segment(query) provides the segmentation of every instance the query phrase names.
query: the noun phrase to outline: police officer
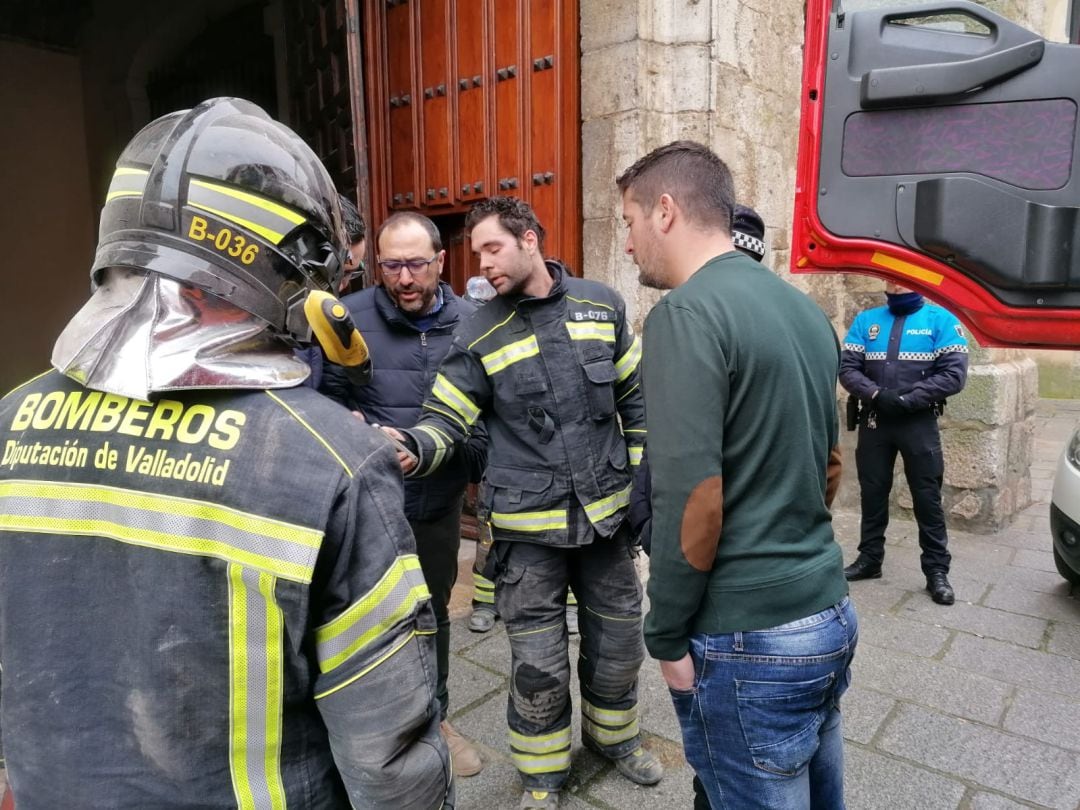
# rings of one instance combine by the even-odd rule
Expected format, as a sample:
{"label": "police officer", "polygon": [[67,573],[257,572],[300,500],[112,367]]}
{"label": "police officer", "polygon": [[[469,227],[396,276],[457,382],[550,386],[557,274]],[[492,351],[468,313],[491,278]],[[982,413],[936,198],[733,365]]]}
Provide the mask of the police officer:
{"label": "police officer", "polygon": [[495,197],[477,204],[466,218],[466,229],[483,273],[499,294],[460,326],[415,428],[394,435],[412,443],[420,459],[415,468],[404,458],[407,475],[424,475],[444,463],[483,417],[489,433],[489,458],[478,501],[478,518],[489,524],[495,541],[486,566],[494,581],[496,609],[506,624],[512,652],[511,692],[508,703],[511,754],[524,782],[521,808],[555,808],[570,767],[571,731],[566,595],[571,585],[580,603],[581,642],[579,663],[583,744],[614,761],[619,773],[639,784],[654,784],[662,778],[662,765],[641,746],[637,702],[637,674],[643,658],[641,589],[631,554],[631,536],[625,521],[633,469],[640,461],[645,432],[639,373],[641,351],[619,295],[604,284],[572,277],[563,265],[542,258],[544,230],[529,205],[511,197]]}
{"label": "police officer", "polygon": [[861,401],[856,462],[861,491],[861,534],[857,559],[844,570],[849,581],[881,577],[895,457],[900,452],[913,501],[921,551],[921,565],[932,601],[951,606],[956,598],[947,577],[952,559],[947,549],[947,533],[941,498],[943,462],[937,419],[947,398],[960,392],[966,381],[969,348],[958,319],[943,308],[926,302],[921,295],[891,283],[886,286],[887,305],[858,313],[843,344],[839,375],[842,386]]}
{"label": "police officer", "polygon": [[325,301],[332,316],[346,248],[336,192],[327,171],[300,138],[254,105],[238,99],[214,99],[149,123],[123,150],[109,188],[92,275],[96,291],[56,341],[51,370],[10,393],[0,404],[0,514],[0,653],[4,739],[10,785],[20,810],[43,808],[438,808],[450,805],[450,765],[434,693],[434,618],[404,513],[400,472],[392,446],[376,430],[353,423],[343,409],[301,383],[309,372],[290,347],[308,342]]}

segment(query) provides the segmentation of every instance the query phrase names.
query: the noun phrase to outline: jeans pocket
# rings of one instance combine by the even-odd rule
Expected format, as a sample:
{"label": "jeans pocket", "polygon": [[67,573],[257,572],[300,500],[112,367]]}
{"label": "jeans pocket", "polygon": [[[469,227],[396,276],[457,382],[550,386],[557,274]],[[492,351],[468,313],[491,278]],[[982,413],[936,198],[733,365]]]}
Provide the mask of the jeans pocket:
{"label": "jeans pocket", "polygon": [[765,771],[784,776],[793,776],[806,766],[816,752],[819,742],[818,732],[832,706],[837,673],[831,672],[814,680],[793,682],[735,680],[737,710],[744,737],[755,766]]}

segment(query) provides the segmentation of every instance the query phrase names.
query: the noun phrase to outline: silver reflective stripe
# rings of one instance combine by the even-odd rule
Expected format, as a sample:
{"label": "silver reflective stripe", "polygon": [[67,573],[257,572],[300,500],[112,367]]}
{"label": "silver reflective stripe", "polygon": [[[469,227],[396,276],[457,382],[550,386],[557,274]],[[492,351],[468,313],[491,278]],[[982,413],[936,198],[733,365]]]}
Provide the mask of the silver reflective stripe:
{"label": "silver reflective stripe", "polygon": [[283,703],[283,616],[274,599],[274,578],[264,573],[233,564],[229,566],[230,636],[230,770],[239,810],[283,810],[285,802],[280,770],[280,757]]}
{"label": "silver reflective stripe", "polygon": [[321,672],[329,672],[373,643],[388,631],[413,614],[417,606],[431,598],[418,559],[415,555],[405,555],[396,559],[376,585],[336,619],[316,630],[316,648]]}
{"label": "silver reflective stripe", "polygon": [[616,363],[617,380],[616,381],[620,383],[626,380],[639,366],[642,355],[642,346],[641,342],[637,336],[635,336],[630,347]]}
{"label": "silver reflective stripe", "polygon": [[539,347],[535,335],[531,335],[527,338],[511,343],[481,357],[481,361],[488,375],[492,375],[504,369],[517,362],[539,354]]}
{"label": "silver reflective stripe", "polygon": [[107,192],[106,203],[120,197],[142,196],[149,174],[148,170],[121,167],[116,169]]}
{"label": "silver reflective stripe", "polygon": [[12,480],[0,483],[0,528],[18,531],[104,537],[134,545],[187,554],[212,557],[258,569],[284,579],[309,584],[322,538],[322,532],[201,501],[111,487]]}
{"label": "silver reflective stripe", "polygon": [[623,489],[607,497],[595,502],[585,505],[584,509],[589,520],[594,524],[614,514],[629,504],[632,486],[629,485]]}
{"label": "silver reflective stripe", "polygon": [[295,211],[265,198],[229,186],[193,179],[188,187],[188,202],[191,206],[217,215],[258,234],[273,244],[279,244],[289,232],[305,221],[304,217]]}

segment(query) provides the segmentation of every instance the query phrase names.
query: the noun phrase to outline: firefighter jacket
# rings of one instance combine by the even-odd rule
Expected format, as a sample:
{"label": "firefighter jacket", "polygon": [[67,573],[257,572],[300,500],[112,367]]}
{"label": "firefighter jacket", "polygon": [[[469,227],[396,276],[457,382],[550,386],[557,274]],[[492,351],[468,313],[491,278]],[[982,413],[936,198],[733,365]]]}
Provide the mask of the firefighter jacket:
{"label": "firefighter jacket", "polygon": [[243,808],[253,810],[333,808],[439,808],[448,792],[450,761],[438,731],[433,634],[436,626],[402,504],[401,476],[394,451],[375,430],[359,426],[337,405],[307,387],[269,391],[181,391],[148,403],[88,389],[52,371],[15,390],[0,402],[0,664],[2,668],[2,720],[8,776],[20,810],[67,808]]}
{"label": "firefighter jacket", "polygon": [[588,544],[595,533],[604,537],[613,535],[623,521],[629,500],[633,470],[639,462],[645,438],[644,408],[639,382],[641,345],[626,317],[624,302],[616,292],[601,283],[572,277],[559,263],[548,261],[554,284],[546,298],[496,297],[460,325],[423,408],[423,419],[408,432],[418,449],[419,462],[412,475],[425,475],[442,466],[483,417],[489,434],[488,464],[478,497],[478,518],[489,521],[495,538],[565,546]]}
{"label": "firefighter jacket", "polygon": [[[341,366],[327,362],[320,391],[351,409],[360,409],[368,422],[391,426],[411,426],[421,417],[421,406],[433,383],[440,364],[450,349],[453,331],[460,321],[475,312],[475,306],[455,295],[448,284],[439,283],[443,304],[427,329],[423,331],[399,309],[381,286],[371,287],[342,298],[369,348],[372,366],[370,383],[360,386],[351,384]],[[405,513],[411,521],[429,521],[438,519],[459,508],[461,497],[469,481],[479,481],[486,463],[487,437],[479,423],[462,451],[425,480],[405,481]]]}
{"label": "firefighter jacket", "polygon": [[843,343],[838,380],[845,389],[865,402],[871,402],[874,393],[881,389],[891,389],[902,395],[906,405],[911,412],[925,411],[962,390],[966,381],[968,362],[968,345],[961,325],[955,316],[937,305],[925,303],[909,314],[894,315],[887,306],[865,310],[857,315]]}

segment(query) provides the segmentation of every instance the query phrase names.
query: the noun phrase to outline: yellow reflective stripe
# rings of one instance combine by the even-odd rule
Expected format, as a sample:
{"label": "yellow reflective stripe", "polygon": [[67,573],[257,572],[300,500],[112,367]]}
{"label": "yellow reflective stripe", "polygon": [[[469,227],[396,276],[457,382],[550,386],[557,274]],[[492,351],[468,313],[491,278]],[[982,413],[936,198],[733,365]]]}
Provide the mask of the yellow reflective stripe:
{"label": "yellow reflective stripe", "polygon": [[644,429],[639,429],[627,428],[622,431],[626,434],[632,433],[646,435],[648,430]]}
{"label": "yellow reflective stripe", "polygon": [[224,218],[256,233],[274,244],[280,243],[286,234],[305,221],[304,217],[297,212],[270,200],[229,186],[192,179],[188,191],[188,203],[192,206]]}
{"label": "yellow reflective stripe", "polygon": [[[322,532],[201,501],[123,489],[79,484],[13,480],[0,483],[0,528],[40,533],[106,537],[124,543],[173,552],[212,557],[256,568],[286,579],[309,584],[322,538]],[[161,526],[172,528],[173,532],[161,531]]]}
{"label": "yellow reflective stripe", "polygon": [[374,587],[346,610],[341,616],[316,630],[316,643],[320,672],[330,672],[413,613],[418,605],[431,598],[424,580],[418,557],[414,555],[406,555],[397,558]]}
{"label": "yellow reflective stripe", "polygon": [[269,389],[264,392],[288,413],[312,435],[317,439],[330,454],[341,466],[349,477],[354,477],[349,467],[341,457],[319,432],[317,431],[294,410]]}
{"label": "yellow reflective stripe", "polygon": [[429,402],[425,402],[422,407],[422,410],[429,410],[440,414],[450,419],[455,423],[461,426],[462,432],[468,432],[469,426],[455,413],[432,404]]}
{"label": "yellow reflective stripe", "polygon": [[481,357],[481,362],[488,374],[492,375],[519,361],[539,354],[539,347],[535,335],[531,335],[527,338],[511,343],[495,351]]}
{"label": "yellow reflective stripe", "polygon": [[620,402],[628,397],[632,394],[639,389],[639,383],[635,383],[632,387],[619,396],[616,401]]}
{"label": "yellow reflective stripe", "polygon": [[440,373],[436,377],[432,390],[434,396],[460,415],[470,427],[480,416],[480,409],[472,400]]}
{"label": "yellow reflective stripe", "polygon": [[566,604],[569,606],[578,606],[578,601],[576,595],[572,589],[568,588]]}
{"label": "yellow reflective stripe", "polygon": [[486,578],[481,574],[473,572],[473,576],[474,586],[479,589],[488,590],[493,591],[495,586],[493,581]]}
{"label": "yellow reflective stripe", "polygon": [[593,301],[586,299],[581,299],[566,295],[567,299],[580,303],[586,304],[603,308],[611,311],[615,311],[613,306],[606,304]]}
{"label": "yellow reflective stripe", "polygon": [[632,721],[638,717],[638,708],[637,703],[626,710],[605,709],[595,706],[586,700],[582,699],[581,704],[581,710],[583,715],[597,723],[601,723],[611,726],[621,726]]}
{"label": "yellow reflective stripe", "polygon": [[435,450],[434,455],[431,461],[432,466],[438,467],[446,454],[448,445],[444,439],[445,434],[433,428],[426,426],[419,426],[417,430],[430,436],[435,444]]}
{"label": "yellow reflective stripe", "polygon": [[623,489],[601,500],[588,504],[584,507],[587,517],[594,523],[610,516],[629,504],[630,496],[632,487],[629,485]]}
{"label": "yellow reflective stripe", "polygon": [[496,527],[525,532],[541,532],[551,530],[564,529],[568,527],[567,510],[549,510],[545,511],[513,513],[501,513],[493,512],[490,517],[491,524]]}
{"label": "yellow reflective stripe", "polygon": [[143,169],[123,167],[115,169],[106,197],[106,203],[118,197],[131,196],[139,196],[143,194],[148,177],[150,171]]}
{"label": "yellow reflective stripe", "polygon": [[571,745],[571,727],[567,727],[554,732],[542,735],[525,735],[510,728],[509,737],[511,748],[524,753],[543,754],[559,751]]}
{"label": "yellow reflective stripe", "polygon": [[513,632],[508,632],[508,636],[513,637],[521,637],[549,632],[555,630],[562,630],[565,626],[565,622],[561,621],[557,623],[546,627],[529,630]]}
{"label": "yellow reflective stripe", "polygon": [[642,460],[644,451],[643,447],[637,446],[629,446],[628,449],[629,459],[632,466],[639,466]]}
{"label": "yellow reflective stripe", "polygon": [[254,810],[255,805],[250,779],[247,756],[248,736],[248,702],[247,597],[242,566],[229,565],[229,642],[230,690],[229,694],[230,716],[230,768],[235,796],[239,810]]}
{"label": "yellow reflective stripe", "polygon": [[565,751],[546,755],[528,755],[512,753],[511,757],[514,764],[519,772],[532,775],[532,774],[551,773],[566,770],[570,767],[570,749]]}
{"label": "yellow reflective stripe", "polygon": [[228,577],[229,582],[230,772],[239,810],[284,810],[285,802],[280,765],[280,755],[283,701],[283,617],[274,597],[275,579],[267,574],[233,564],[229,566]]}
{"label": "yellow reflective stripe", "polygon": [[617,374],[616,381],[620,383],[626,380],[638,367],[642,357],[642,345],[639,338],[635,335],[630,347],[616,363],[615,366]]}
{"label": "yellow reflective stripe", "polygon": [[271,807],[284,809],[285,805],[285,796],[281,773],[281,750],[283,721],[284,669],[283,641],[284,635],[283,613],[276,603],[274,594],[275,586],[274,579],[264,573],[260,573],[259,589],[264,601],[266,613],[266,669],[265,742],[264,765]]}
{"label": "yellow reflective stripe", "polygon": [[614,343],[616,339],[614,323],[608,322],[583,321],[579,322],[566,322],[567,329],[572,340],[576,341],[587,340],[598,340],[603,342]]}
{"label": "yellow reflective stripe", "polygon": [[389,650],[363,669],[343,682],[323,692],[315,694],[315,700],[324,698],[342,689],[360,679],[386,661],[399,651],[417,635],[432,635],[436,631],[415,631],[410,632],[399,641],[394,644]]}
{"label": "yellow reflective stripe", "polygon": [[516,312],[512,312],[509,316],[499,323],[493,326],[493,327],[470,343],[467,348],[470,350],[480,342],[489,336],[499,328],[507,323],[515,317]]}
{"label": "yellow reflective stripe", "polygon": [[631,740],[639,734],[639,727],[636,719],[623,728],[611,729],[598,725],[586,717],[582,717],[582,732],[603,745],[613,745]]}

